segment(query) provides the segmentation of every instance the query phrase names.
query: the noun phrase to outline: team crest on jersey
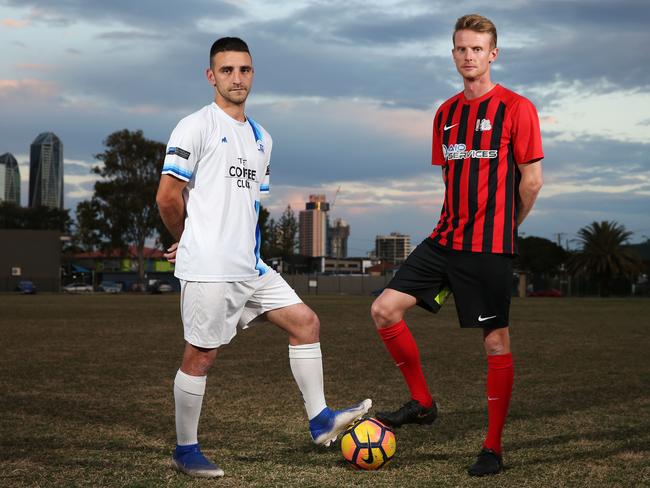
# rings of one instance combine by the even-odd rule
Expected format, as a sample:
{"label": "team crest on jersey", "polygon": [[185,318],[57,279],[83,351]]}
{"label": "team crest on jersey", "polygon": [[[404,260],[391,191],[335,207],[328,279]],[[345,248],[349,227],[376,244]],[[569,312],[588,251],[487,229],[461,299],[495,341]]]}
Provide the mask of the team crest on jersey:
{"label": "team crest on jersey", "polygon": [[264,153],[264,146],[262,141],[261,140],[257,140],[256,142],[257,144],[257,148],[260,152]]}
{"label": "team crest on jersey", "polygon": [[492,130],[491,121],[488,119],[478,119],[477,118],[476,123],[475,131],[488,131]]}

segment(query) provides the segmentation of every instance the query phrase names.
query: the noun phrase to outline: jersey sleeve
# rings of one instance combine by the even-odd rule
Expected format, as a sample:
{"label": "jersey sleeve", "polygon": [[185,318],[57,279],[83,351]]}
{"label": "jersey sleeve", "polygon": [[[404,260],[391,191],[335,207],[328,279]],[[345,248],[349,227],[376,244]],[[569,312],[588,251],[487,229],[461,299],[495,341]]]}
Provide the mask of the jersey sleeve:
{"label": "jersey sleeve", "polygon": [[513,113],[512,130],[513,153],[517,164],[525,164],[537,161],[544,157],[542,146],[541,132],[540,128],[539,119],[535,106],[528,100],[522,97]]}
{"label": "jersey sleeve", "polygon": [[195,124],[191,118],[185,118],[179,122],[173,131],[168,142],[162,172],[162,174],[168,174],[184,181],[189,181],[192,177],[194,170],[199,159],[202,145],[201,129]]}
{"label": "jersey sleeve", "polygon": [[266,160],[264,174],[261,180],[260,185],[260,192],[263,194],[268,194],[270,190],[270,164],[272,145],[272,140],[270,136],[266,132],[266,139],[265,150]]}
{"label": "jersey sleeve", "polygon": [[433,120],[432,152],[432,165],[443,165],[446,163],[442,146],[442,112],[441,108],[439,108]]}
{"label": "jersey sleeve", "polygon": [[271,163],[267,162],[265,171],[265,175],[263,177],[261,181],[260,188],[260,192],[264,194],[268,194],[270,190],[270,164]]}

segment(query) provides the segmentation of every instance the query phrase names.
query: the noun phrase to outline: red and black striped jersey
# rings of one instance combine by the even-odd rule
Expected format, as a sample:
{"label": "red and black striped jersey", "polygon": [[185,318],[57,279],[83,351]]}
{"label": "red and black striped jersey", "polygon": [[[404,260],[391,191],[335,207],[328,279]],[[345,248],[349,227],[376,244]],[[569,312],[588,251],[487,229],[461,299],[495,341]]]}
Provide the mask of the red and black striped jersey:
{"label": "red and black striped jersey", "polygon": [[441,246],[456,250],[511,254],[516,254],[517,228],[516,224],[519,202],[518,186],[521,176],[517,165],[533,162],[543,158],[539,119],[534,105],[527,99],[497,84],[492,90],[477,99],[467,100],[462,92],[443,103],[437,111],[433,123],[432,164],[442,166],[445,189],[445,197],[439,221],[431,235],[434,242]]}

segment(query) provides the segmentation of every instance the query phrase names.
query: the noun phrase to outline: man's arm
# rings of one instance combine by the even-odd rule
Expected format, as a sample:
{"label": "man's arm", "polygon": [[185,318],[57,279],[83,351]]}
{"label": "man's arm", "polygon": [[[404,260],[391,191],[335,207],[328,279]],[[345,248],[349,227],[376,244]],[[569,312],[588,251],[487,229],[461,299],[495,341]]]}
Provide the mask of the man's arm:
{"label": "man's arm", "polygon": [[164,224],[176,241],[179,241],[184,230],[185,206],[182,194],[183,190],[187,184],[187,182],[163,173],[161,177],[157,194],[156,200],[161,218]]}
{"label": "man's arm", "polygon": [[519,191],[520,205],[518,211],[517,226],[520,226],[533,207],[538,194],[543,184],[541,159],[538,161],[526,164],[520,164],[518,167],[521,174],[521,178],[518,191]]}

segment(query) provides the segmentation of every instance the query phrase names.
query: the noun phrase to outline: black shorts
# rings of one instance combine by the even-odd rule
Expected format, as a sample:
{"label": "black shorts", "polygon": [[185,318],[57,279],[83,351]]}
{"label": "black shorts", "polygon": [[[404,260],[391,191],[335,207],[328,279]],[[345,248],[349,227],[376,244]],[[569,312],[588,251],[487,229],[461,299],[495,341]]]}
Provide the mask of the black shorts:
{"label": "black shorts", "polygon": [[512,264],[513,256],[509,255],[448,250],[435,244],[428,237],[412,252],[386,287],[414,296],[418,301],[418,305],[434,313],[438,311],[449,292],[453,293],[458,317],[461,327],[500,328],[509,326],[509,312],[512,282]]}

